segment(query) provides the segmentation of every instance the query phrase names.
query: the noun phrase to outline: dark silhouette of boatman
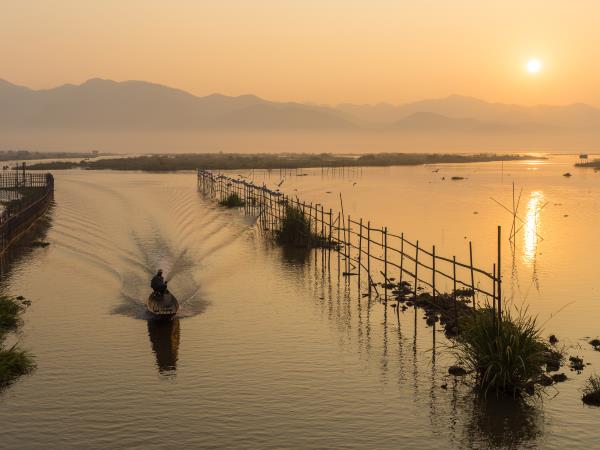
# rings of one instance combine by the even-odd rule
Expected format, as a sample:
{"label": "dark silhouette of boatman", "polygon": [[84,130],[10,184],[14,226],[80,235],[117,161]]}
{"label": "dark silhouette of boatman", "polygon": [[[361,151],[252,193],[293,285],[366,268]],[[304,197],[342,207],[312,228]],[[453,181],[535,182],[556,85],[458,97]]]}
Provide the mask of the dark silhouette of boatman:
{"label": "dark silhouette of boatman", "polygon": [[153,289],[154,293],[160,295],[164,295],[167,289],[167,283],[164,279],[162,273],[162,269],[159,269],[156,275],[152,278],[151,283],[151,288]]}

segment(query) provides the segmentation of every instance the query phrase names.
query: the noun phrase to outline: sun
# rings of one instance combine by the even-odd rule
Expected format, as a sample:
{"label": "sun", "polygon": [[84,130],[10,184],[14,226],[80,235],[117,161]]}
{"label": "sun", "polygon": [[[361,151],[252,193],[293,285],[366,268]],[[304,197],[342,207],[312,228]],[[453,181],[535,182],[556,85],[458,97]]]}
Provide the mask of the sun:
{"label": "sun", "polygon": [[526,70],[531,74],[536,74],[540,72],[542,68],[542,64],[540,60],[536,58],[535,58],[528,60],[526,66]]}

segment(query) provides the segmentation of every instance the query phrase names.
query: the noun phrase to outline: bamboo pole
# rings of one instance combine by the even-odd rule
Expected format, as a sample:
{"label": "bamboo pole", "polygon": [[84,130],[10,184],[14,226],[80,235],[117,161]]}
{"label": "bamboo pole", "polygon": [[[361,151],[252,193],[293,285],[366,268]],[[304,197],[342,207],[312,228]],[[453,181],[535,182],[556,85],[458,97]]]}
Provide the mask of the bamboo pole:
{"label": "bamboo pole", "polygon": [[417,239],[416,243],[415,258],[415,263],[414,284],[414,293],[415,307],[416,309],[416,304],[418,285],[418,269],[419,265],[418,261],[419,253],[419,242]]}
{"label": "bamboo pole", "polygon": [[367,228],[367,266],[368,284],[369,288],[368,289],[368,293],[370,297],[372,292],[371,271],[371,254],[370,250],[371,246],[371,232],[370,221],[368,221]]}
{"label": "bamboo pole", "polygon": [[501,327],[502,321],[502,287],[501,264],[501,227],[499,224],[498,229],[498,239],[497,246],[498,244],[497,257],[497,282],[498,286],[497,291],[498,301],[497,306],[498,304],[498,314],[499,324]]}
{"label": "bamboo pole", "polygon": [[400,273],[399,282],[401,286],[403,279],[403,271],[404,251],[404,233],[401,233],[401,240],[400,259]]}
{"label": "bamboo pole", "polygon": [[473,262],[473,258],[472,243],[473,242],[469,241],[469,245],[470,265],[471,287],[472,289],[472,303],[473,311],[475,314],[476,308],[476,296],[474,279]]}
{"label": "bamboo pole", "polygon": [[387,227],[383,227],[384,253],[384,280],[385,284],[384,291],[384,298],[387,302],[387,294],[388,290],[387,287],[388,283],[388,279],[387,266],[388,266],[387,253],[388,248],[387,243]]}
{"label": "bamboo pole", "polygon": [[457,306],[456,285],[456,256],[453,256],[453,297],[454,313],[455,325],[458,331],[458,319]]}
{"label": "bamboo pole", "polygon": [[436,251],[435,244],[432,248],[432,288],[433,302],[435,305],[436,297]]}
{"label": "bamboo pole", "polygon": [[362,240],[363,222],[362,217],[359,222],[359,233],[358,264],[358,291],[360,295],[360,282],[361,272],[362,250]]}

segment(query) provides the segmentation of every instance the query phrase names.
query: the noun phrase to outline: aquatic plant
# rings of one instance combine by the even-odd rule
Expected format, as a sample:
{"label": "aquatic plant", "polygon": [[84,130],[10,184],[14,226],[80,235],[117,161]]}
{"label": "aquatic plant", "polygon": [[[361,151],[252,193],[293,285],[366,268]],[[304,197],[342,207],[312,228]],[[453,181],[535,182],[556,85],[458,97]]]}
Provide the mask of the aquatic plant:
{"label": "aquatic plant", "polygon": [[11,383],[20,376],[31,372],[35,367],[32,356],[26,351],[21,349],[16,345],[15,345],[8,349],[4,349],[0,348],[0,387],[4,386]]}
{"label": "aquatic plant", "polygon": [[222,206],[229,208],[244,207],[245,203],[241,197],[236,193],[230,193],[227,197],[219,202],[219,205]]}
{"label": "aquatic plant", "polygon": [[464,320],[461,324],[461,333],[456,340],[455,349],[462,364],[477,374],[476,382],[480,390],[486,395],[491,391],[515,396],[530,390],[532,385],[540,378],[545,361],[544,356],[547,351],[547,346],[540,336],[540,331],[535,318],[527,316],[526,311],[519,310],[515,315],[508,308],[504,313],[500,323],[491,308],[480,309],[470,320]]}
{"label": "aquatic plant", "polygon": [[22,304],[15,299],[8,297],[0,296],[0,338],[6,332],[12,330],[18,326],[19,322],[19,317],[24,308]]}
{"label": "aquatic plant", "polygon": [[582,401],[587,404],[596,406],[600,406],[600,376],[596,375],[591,375],[586,381],[582,389],[583,396],[582,397]]}
{"label": "aquatic plant", "polygon": [[285,209],[285,213],[282,219],[280,229],[275,231],[275,235],[276,239],[279,244],[303,247],[326,247],[330,244],[326,239],[313,232],[311,226],[311,221],[300,208],[287,205]]}
{"label": "aquatic plant", "polygon": [[21,349],[16,344],[7,349],[2,347],[2,343],[6,334],[15,329],[20,325],[20,314],[25,310],[24,302],[18,300],[10,297],[0,296],[0,387],[10,383],[19,376],[30,372],[35,366],[31,355],[27,352]]}

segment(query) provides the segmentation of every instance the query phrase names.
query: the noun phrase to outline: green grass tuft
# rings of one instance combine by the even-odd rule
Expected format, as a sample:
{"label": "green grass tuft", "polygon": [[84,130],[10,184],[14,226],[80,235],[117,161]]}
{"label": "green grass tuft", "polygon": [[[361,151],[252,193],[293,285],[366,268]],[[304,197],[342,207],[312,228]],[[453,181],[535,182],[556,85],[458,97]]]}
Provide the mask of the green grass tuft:
{"label": "green grass tuft", "polygon": [[538,380],[543,371],[544,356],[547,351],[546,344],[542,339],[535,318],[528,317],[524,311],[519,311],[515,316],[508,309],[504,314],[500,327],[491,309],[482,309],[471,319],[465,322],[461,333],[458,337],[455,346],[460,362],[477,374],[477,385],[486,395],[491,391],[498,395],[502,393],[516,396],[531,389],[532,385]]}

